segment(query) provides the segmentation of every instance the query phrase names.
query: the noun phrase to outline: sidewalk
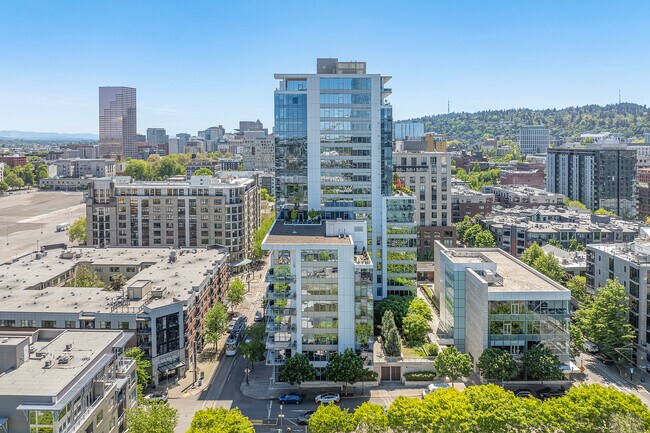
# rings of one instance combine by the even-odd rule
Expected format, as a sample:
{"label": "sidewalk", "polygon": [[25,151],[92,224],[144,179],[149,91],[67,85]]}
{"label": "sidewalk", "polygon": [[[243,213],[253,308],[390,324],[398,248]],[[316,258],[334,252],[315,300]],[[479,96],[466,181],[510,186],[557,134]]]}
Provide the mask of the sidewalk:
{"label": "sidewalk", "polygon": [[[219,360],[223,353],[223,349],[225,342],[225,337],[218,343],[219,353],[219,359],[218,359],[213,345],[209,345],[204,351],[197,356],[197,381],[194,385],[194,364],[189,364],[185,376],[176,383],[167,388],[168,394],[168,398],[172,399],[177,398],[182,398],[198,394],[207,388],[214,373],[219,365]],[[204,375],[201,386],[198,386],[201,371]]]}

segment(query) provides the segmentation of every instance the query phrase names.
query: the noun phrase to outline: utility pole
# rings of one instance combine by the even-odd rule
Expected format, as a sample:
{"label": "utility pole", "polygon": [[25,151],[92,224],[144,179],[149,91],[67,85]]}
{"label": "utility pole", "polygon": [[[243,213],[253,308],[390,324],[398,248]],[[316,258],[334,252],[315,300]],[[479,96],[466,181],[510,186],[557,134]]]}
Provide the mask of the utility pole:
{"label": "utility pole", "polygon": [[193,376],[194,380],[193,384],[196,384],[198,372],[197,371],[197,342],[198,341],[194,340],[193,349]]}

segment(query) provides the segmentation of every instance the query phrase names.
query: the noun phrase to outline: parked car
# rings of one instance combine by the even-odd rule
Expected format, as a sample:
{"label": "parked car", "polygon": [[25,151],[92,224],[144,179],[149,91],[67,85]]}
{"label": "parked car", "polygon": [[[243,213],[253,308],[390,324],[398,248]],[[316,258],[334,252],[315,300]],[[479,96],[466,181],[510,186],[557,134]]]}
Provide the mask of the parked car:
{"label": "parked car", "polygon": [[614,364],[614,360],[609,355],[602,353],[600,354],[599,354],[598,358],[603,364],[608,365]]}
{"label": "parked car", "polygon": [[554,398],[563,396],[565,393],[565,391],[563,387],[559,389],[555,389],[548,387],[540,389],[537,393],[540,399],[545,400],[549,398]]}
{"label": "parked car", "polygon": [[439,389],[449,388],[450,386],[449,384],[445,383],[434,384],[432,383],[427,386],[422,392],[422,397],[423,397]]}
{"label": "parked car", "polygon": [[340,395],[335,393],[324,393],[324,394],[317,395],[315,399],[315,403],[327,404],[331,402],[335,402],[336,403],[340,402]]}
{"label": "parked car", "polygon": [[587,340],[584,345],[586,352],[591,353],[597,353],[599,352],[599,348],[598,345]]}
{"label": "parked car", "polygon": [[166,392],[162,391],[156,391],[150,394],[149,394],[144,397],[146,400],[153,401],[160,401],[164,403],[168,403],[168,397]]}
{"label": "parked car", "polygon": [[315,411],[311,410],[313,411],[308,411],[302,414],[297,417],[297,421],[299,425],[307,425],[309,420],[311,416]]}
{"label": "parked car", "polygon": [[254,322],[261,322],[263,320],[263,316],[261,312],[256,310],[254,318]]}
{"label": "parked car", "polygon": [[515,396],[523,398],[532,397],[534,396],[531,390],[527,389],[518,389],[514,391]]}
{"label": "parked car", "polygon": [[278,400],[280,404],[298,404],[302,403],[302,399],[303,400],[301,395],[297,393],[288,393],[290,394],[286,394],[279,396]]}

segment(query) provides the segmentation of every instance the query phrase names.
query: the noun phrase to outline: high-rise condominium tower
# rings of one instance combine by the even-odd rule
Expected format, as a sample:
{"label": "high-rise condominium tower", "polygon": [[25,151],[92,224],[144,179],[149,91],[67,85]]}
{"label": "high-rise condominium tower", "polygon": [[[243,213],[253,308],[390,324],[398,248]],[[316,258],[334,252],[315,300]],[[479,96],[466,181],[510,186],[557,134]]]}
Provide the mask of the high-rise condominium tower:
{"label": "high-rise condominium tower", "polygon": [[100,157],[111,156],[120,158],[136,157],[136,131],[137,127],[136,112],[136,89],[128,87],[99,87],[99,134],[100,138],[99,147]]}
{"label": "high-rise condominium tower", "polygon": [[[385,86],[391,77],[375,74],[366,74],[366,62],[340,62],[336,59],[317,59],[317,74],[276,74],[275,78],[280,81],[274,96],[275,113],[276,203],[279,218],[288,218],[294,210],[303,211],[318,210],[325,220],[367,220],[367,249],[375,259],[381,246],[383,218],[382,214],[383,198],[392,195],[392,108],[386,99],[392,91]],[[382,288],[381,261],[376,261],[373,273],[375,296],[383,298]]]}

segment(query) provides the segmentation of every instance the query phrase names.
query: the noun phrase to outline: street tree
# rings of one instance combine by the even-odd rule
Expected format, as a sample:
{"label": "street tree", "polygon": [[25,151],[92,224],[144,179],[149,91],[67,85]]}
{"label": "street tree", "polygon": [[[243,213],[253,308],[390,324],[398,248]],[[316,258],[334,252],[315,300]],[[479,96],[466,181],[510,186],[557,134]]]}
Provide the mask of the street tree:
{"label": "street tree", "polygon": [[19,177],[16,173],[12,172],[10,172],[5,176],[4,181],[8,184],[9,188],[14,189],[21,188],[25,186],[23,179]]}
{"label": "street tree", "polygon": [[257,341],[263,342],[266,332],[266,326],[264,322],[256,322],[249,326],[246,331],[246,336],[252,340]]}
{"label": "street tree", "polygon": [[227,309],[223,304],[217,303],[206,312],[204,319],[204,340],[208,343],[214,343],[216,351],[217,348],[217,344],[221,336],[226,333],[228,324]]}
{"label": "street tree", "polygon": [[350,413],[348,409],[341,409],[339,406],[332,404],[320,405],[316,411],[310,416],[308,423],[309,430],[313,433],[347,433],[354,432],[356,427],[353,414]]}
{"label": "street tree", "polygon": [[486,348],[479,358],[478,367],[482,377],[488,380],[507,381],[515,379],[518,374],[518,368],[515,360],[509,352],[496,348]]}
{"label": "street tree", "polygon": [[580,355],[584,350],[585,343],[585,339],[580,327],[570,322],[569,332],[570,338],[570,357],[574,358]]}
{"label": "street tree", "polygon": [[364,374],[364,369],[362,360],[352,349],[345,349],[343,353],[336,353],[330,357],[330,359],[325,368],[325,375],[328,380],[335,382],[342,382],[346,388],[348,384],[353,385],[361,380]]}
{"label": "street tree", "polygon": [[150,361],[142,350],[142,349],[136,346],[128,349],[124,352],[125,357],[134,359],[136,363],[136,374],[139,394],[141,394],[143,389],[147,387],[151,379],[151,371],[152,365]]}
{"label": "street tree", "polygon": [[429,304],[422,298],[416,297],[410,303],[408,309],[408,314],[413,313],[417,314],[423,317],[427,320],[431,320],[433,317]]}
{"label": "street tree", "polygon": [[4,192],[8,190],[9,189],[9,185],[3,180],[1,181],[0,182],[0,192]]}
{"label": "street tree", "polygon": [[563,375],[561,368],[561,363],[559,359],[548,347],[538,346],[526,351],[523,356],[523,362],[525,375],[530,380],[537,380],[541,381],[558,380],[562,379]]}
{"label": "street tree", "polygon": [[231,307],[235,308],[243,302],[245,295],[245,286],[241,279],[236,277],[229,281],[228,286],[226,293],[226,299]]}
{"label": "street tree", "polygon": [[193,176],[208,176],[212,177],[214,176],[214,172],[208,168],[207,167],[204,167],[200,168],[193,173]]}
{"label": "street tree", "polygon": [[483,230],[476,235],[475,239],[474,246],[478,248],[496,248],[496,242],[492,234],[489,230]]}
{"label": "street tree", "polygon": [[179,416],[178,411],[162,401],[154,401],[146,404],[142,404],[126,411],[126,425],[130,433],[173,433],[178,423]]}
{"label": "street tree", "polygon": [[413,346],[421,346],[426,340],[428,334],[431,330],[429,324],[425,318],[417,313],[411,312],[405,318],[403,322],[403,332],[408,345]]}
{"label": "street tree", "polygon": [[577,315],[581,329],[586,337],[591,341],[599,345],[605,353],[616,359],[620,359],[620,351],[629,348],[635,337],[634,330],[628,321],[629,299],[624,287],[617,281],[607,280],[605,287],[598,289],[598,294],[586,305],[579,309]]}
{"label": "street tree", "polygon": [[365,433],[386,433],[388,430],[388,419],[385,408],[378,404],[365,402],[355,410],[353,417],[354,425],[356,425],[356,432]]}
{"label": "street tree", "polygon": [[264,360],[265,346],[263,342],[255,340],[241,342],[237,350],[251,363],[251,368],[253,368],[254,363]]}
{"label": "street tree", "polygon": [[86,227],[86,218],[87,217],[83,216],[76,219],[70,226],[67,230],[68,237],[70,242],[78,242],[79,245],[85,245],[87,240]]}
{"label": "street tree", "polygon": [[566,287],[571,291],[571,295],[579,301],[582,302],[586,300],[588,296],[586,290],[586,277],[577,275],[574,276],[566,282]]}
{"label": "street tree", "polygon": [[455,346],[449,346],[440,352],[434,361],[434,367],[439,377],[450,377],[453,386],[455,382],[462,377],[468,377],[472,372],[472,363],[470,355],[461,353]]}
{"label": "street tree", "polygon": [[544,254],[537,258],[534,262],[532,266],[534,269],[543,274],[549,278],[559,283],[563,283],[565,279],[565,272],[561,267],[557,258],[553,255],[549,253],[550,254]]}
{"label": "street tree", "polygon": [[228,409],[222,408],[210,408],[197,411],[192,420],[190,428],[186,433],[255,433],[254,427],[250,420],[237,408]]}
{"label": "street tree", "polygon": [[529,247],[524,250],[519,259],[526,264],[532,267],[533,263],[540,257],[545,254],[544,253],[540,246],[534,241]]}
{"label": "street tree", "polygon": [[422,401],[418,398],[398,396],[391,404],[386,412],[389,426],[393,431],[403,433],[415,433],[432,432],[435,427],[429,422],[427,414],[423,408]]}
{"label": "street tree", "polygon": [[289,383],[289,384],[298,386],[298,391],[300,394],[300,388],[301,384],[307,381],[311,381],[316,379],[317,371],[315,367],[311,364],[306,356],[300,353],[297,353],[286,359],[285,363],[279,367],[279,375],[278,377],[280,381]]}

